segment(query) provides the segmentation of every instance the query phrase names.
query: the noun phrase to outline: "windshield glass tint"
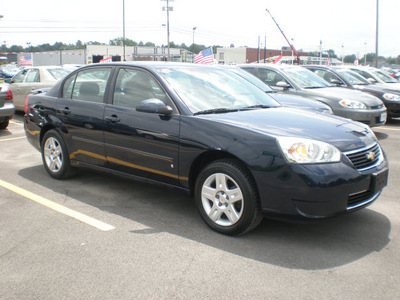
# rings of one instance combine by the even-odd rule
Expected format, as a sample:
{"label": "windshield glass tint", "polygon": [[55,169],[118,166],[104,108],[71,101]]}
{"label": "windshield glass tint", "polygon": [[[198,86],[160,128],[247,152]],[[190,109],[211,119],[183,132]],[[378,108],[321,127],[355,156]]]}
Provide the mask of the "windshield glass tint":
{"label": "windshield glass tint", "polygon": [[61,79],[70,73],[73,70],[69,70],[62,68],[55,68],[53,69],[48,69],[48,71],[57,81]]}
{"label": "windshield glass tint", "polygon": [[389,75],[384,72],[383,72],[379,70],[372,70],[372,74],[373,73],[386,83],[398,83],[398,81],[397,81]]}
{"label": "windshield glass tint", "polygon": [[285,68],[284,70],[291,78],[297,84],[301,87],[304,88],[319,88],[330,87],[331,85],[327,82],[314,73],[308,70],[298,67],[300,68]]}
{"label": "windshield glass tint", "polygon": [[337,71],[342,77],[353,85],[368,85],[371,83],[363,77],[356,73],[352,71],[343,69],[339,69],[341,70],[337,70]]}
{"label": "windshield glass tint", "polygon": [[225,69],[203,67],[199,68],[183,67],[170,68],[160,68],[160,72],[171,85],[190,110],[194,113],[201,111],[220,108],[229,109],[240,109],[256,105],[262,105],[274,107],[281,105],[262,90],[258,88],[245,79],[234,73]]}

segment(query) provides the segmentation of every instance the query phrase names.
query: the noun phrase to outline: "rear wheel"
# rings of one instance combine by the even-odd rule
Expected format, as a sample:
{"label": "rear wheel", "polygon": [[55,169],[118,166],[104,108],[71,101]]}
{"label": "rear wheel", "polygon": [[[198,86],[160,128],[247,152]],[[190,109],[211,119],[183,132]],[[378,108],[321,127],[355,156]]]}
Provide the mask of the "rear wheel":
{"label": "rear wheel", "polygon": [[42,156],[43,163],[46,170],[53,178],[60,179],[68,178],[75,173],[75,169],[70,165],[70,161],[68,156],[68,152],[64,142],[60,134],[55,130],[49,130],[45,135],[43,139],[41,148]]}
{"label": "rear wheel", "polygon": [[0,123],[0,130],[2,130],[6,129],[9,124],[9,120],[1,122]]}
{"label": "rear wheel", "polygon": [[195,200],[201,216],[208,226],[217,231],[229,235],[240,235],[256,227],[262,219],[261,213],[260,202],[255,184],[248,171],[236,161],[228,159],[214,162],[205,167],[198,177],[195,190]]}

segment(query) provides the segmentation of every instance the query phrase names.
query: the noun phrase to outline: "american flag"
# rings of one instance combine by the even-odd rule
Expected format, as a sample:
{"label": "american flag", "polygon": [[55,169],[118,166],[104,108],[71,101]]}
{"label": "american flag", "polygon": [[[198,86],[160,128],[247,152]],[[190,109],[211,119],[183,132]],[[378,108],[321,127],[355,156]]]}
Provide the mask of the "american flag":
{"label": "american flag", "polygon": [[32,55],[30,54],[25,54],[20,57],[20,65],[33,65]]}
{"label": "american flag", "polygon": [[195,55],[195,63],[198,64],[206,64],[213,63],[213,58],[212,47],[205,49],[200,52],[199,54]]}

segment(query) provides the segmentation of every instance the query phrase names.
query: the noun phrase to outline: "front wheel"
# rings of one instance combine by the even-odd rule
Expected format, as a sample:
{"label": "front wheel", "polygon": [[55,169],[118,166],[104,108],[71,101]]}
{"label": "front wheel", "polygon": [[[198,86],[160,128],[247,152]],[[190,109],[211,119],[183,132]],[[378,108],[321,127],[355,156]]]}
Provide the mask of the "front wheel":
{"label": "front wheel", "polygon": [[255,184],[248,171],[235,160],[226,159],[214,162],[205,167],[201,172],[197,180],[195,190],[195,200],[201,216],[208,226],[221,233],[229,235],[240,235],[256,227],[260,222],[262,218],[261,213],[260,202]]}
{"label": "front wheel", "polygon": [[41,147],[42,157],[43,163],[46,170],[52,177],[58,179],[62,179],[70,177],[74,173],[75,169],[70,165],[70,161],[68,156],[68,152],[64,142],[60,134],[55,130],[49,130],[44,136]]}

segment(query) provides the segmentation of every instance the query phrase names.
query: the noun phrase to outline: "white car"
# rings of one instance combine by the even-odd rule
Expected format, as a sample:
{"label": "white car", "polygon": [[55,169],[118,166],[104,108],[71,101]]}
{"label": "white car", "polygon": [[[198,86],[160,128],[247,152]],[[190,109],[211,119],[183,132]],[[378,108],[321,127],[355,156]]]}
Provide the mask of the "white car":
{"label": "white car", "polygon": [[16,110],[20,111],[24,110],[26,96],[34,90],[44,88],[49,88],[53,86],[57,82],[64,77],[74,70],[74,68],[66,68],[59,66],[38,66],[36,67],[27,67],[20,71],[20,72],[10,79],[6,79],[5,82],[9,83],[9,87],[13,94],[13,99]]}

